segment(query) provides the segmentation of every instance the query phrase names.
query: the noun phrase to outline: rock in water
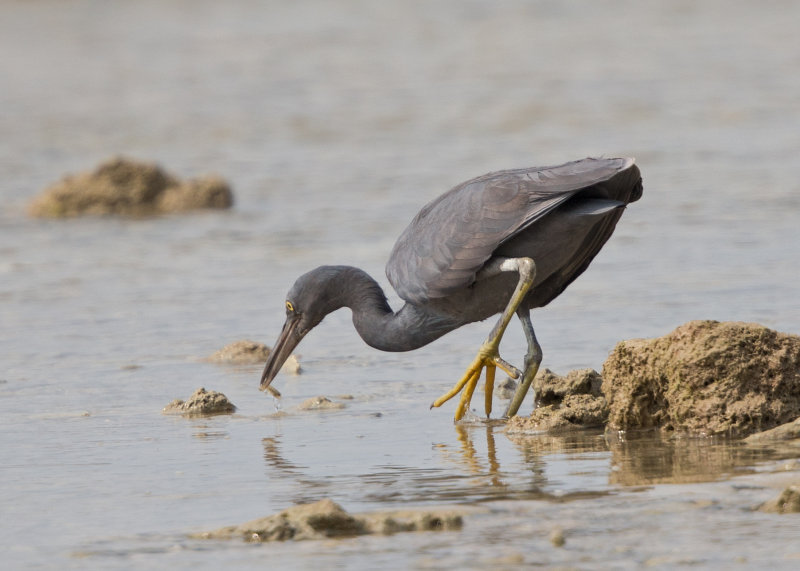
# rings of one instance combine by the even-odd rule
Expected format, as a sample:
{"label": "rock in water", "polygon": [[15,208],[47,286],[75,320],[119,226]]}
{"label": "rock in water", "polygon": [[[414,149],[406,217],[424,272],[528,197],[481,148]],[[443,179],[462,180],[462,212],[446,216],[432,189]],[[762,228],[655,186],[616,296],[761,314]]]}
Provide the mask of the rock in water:
{"label": "rock in water", "polygon": [[210,539],[226,539],[239,538],[249,542],[261,542],[316,539],[339,537],[348,537],[367,534],[389,534],[412,531],[431,531],[461,529],[462,523],[462,515],[454,509],[434,510],[415,510],[380,512],[370,514],[352,515],[328,498],[313,503],[296,505],[276,514],[235,526],[229,526],[213,531],[194,535],[195,538]]}
{"label": "rock in water", "polygon": [[164,413],[177,413],[189,416],[213,415],[222,414],[229,414],[234,412],[236,408],[228,399],[224,394],[214,391],[206,391],[206,389],[201,387],[195,391],[187,401],[177,399],[168,404],[162,411]]}
{"label": "rock in water", "polygon": [[297,407],[301,410],[335,410],[345,408],[345,403],[336,402],[324,396],[316,396],[318,397],[313,397],[306,400]]}
{"label": "rock in water", "polygon": [[[240,365],[253,364],[263,364],[267,359],[271,351],[269,347],[261,343],[248,340],[240,340],[227,345],[210,356],[208,360],[214,362]],[[282,370],[294,374],[298,374],[302,371],[297,355],[291,354],[283,365]]]}
{"label": "rock in water", "polygon": [[784,489],[778,497],[762,504],[758,510],[770,513],[778,513],[782,514],[789,513],[800,513],[800,485],[793,485]]}
{"label": "rock in water", "polygon": [[791,422],[783,424],[771,429],[755,433],[745,438],[745,442],[754,444],[771,443],[786,441],[796,441],[796,444],[800,444],[800,417]]}
{"label": "rock in water", "polygon": [[609,406],[609,429],[651,428],[699,434],[724,434],[742,436],[792,421],[800,416],[800,336],[777,332],[757,324],[737,322],[691,321],[660,338],[630,340],[619,343],[604,364],[602,389]]}
{"label": "rock in water", "polygon": [[554,373],[549,369],[539,373],[534,380],[532,387],[534,391],[536,406],[560,404],[566,396],[583,394],[597,397],[602,396],[601,390],[602,378],[594,369],[571,370],[566,376],[561,376]]}
{"label": "rock in water", "polygon": [[229,208],[233,202],[233,195],[228,184],[217,175],[181,181],[154,164],[115,157],[98,166],[94,171],[68,175],[49,187],[29,204],[30,216],[56,218],[89,215],[109,215],[142,216],[191,210],[203,208]]}
{"label": "rock in water", "polygon": [[598,373],[592,369],[572,370],[565,376],[558,375],[546,368],[535,377],[533,384],[535,395],[535,408],[529,417],[515,416],[510,418],[506,426],[506,432],[511,434],[539,433],[544,432],[555,434],[570,431],[604,427],[608,414],[607,403],[600,390],[602,379]]}

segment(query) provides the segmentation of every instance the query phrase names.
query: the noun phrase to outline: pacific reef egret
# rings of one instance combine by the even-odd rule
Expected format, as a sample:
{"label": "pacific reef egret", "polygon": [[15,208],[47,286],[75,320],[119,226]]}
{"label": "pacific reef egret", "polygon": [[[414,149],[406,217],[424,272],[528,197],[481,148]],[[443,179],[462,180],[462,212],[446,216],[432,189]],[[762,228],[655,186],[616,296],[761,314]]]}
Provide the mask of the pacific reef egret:
{"label": "pacific reef egret", "polygon": [[[430,406],[438,407],[462,391],[454,419],[463,418],[482,372],[485,368],[485,412],[490,416],[496,367],[520,380],[504,416],[515,416],[538,370],[543,356],[530,319],[530,309],[547,305],[587,268],[613,231],[626,205],[642,196],[641,174],[631,158],[588,158],[555,166],[514,169],[489,173],[460,184],[423,207],[396,242],[385,269],[389,281],[406,304],[398,311],[393,311],[378,283],[361,269],[348,266],[321,266],[297,278],[285,300],[286,321],[263,370],[260,388],[280,396],[270,384],[297,344],[328,314],[343,307],[350,307],[355,328],[366,344],[383,351],[408,351],[417,349],[466,324],[502,314],[460,381]],[[528,346],[522,372],[499,357],[499,343],[514,313],[521,322]]]}

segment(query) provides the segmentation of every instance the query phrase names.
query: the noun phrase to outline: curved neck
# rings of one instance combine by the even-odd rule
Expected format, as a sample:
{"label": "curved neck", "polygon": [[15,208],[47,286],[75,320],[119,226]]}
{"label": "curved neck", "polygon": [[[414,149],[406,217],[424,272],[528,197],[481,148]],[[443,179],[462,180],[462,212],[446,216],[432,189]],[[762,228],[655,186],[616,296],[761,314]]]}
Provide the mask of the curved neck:
{"label": "curved neck", "polygon": [[361,337],[368,345],[383,351],[410,351],[426,345],[463,324],[443,315],[434,313],[424,306],[418,306],[407,303],[397,312],[393,312],[380,285],[364,271],[353,267],[341,266],[342,278],[341,283],[345,285],[339,292],[340,307],[348,307],[352,310],[354,326]]}

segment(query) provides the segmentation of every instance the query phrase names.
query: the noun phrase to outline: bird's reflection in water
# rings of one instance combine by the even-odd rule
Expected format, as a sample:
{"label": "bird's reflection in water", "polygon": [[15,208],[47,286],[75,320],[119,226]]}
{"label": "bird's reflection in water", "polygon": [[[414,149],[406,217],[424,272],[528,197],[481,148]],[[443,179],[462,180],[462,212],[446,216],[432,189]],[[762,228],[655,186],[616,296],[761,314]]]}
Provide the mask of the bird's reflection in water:
{"label": "bird's reflection in water", "polygon": [[287,476],[302,476],[303,472],[301,467],[285,459],[282,454],[280,448],[280,436],[262,438],[263,454],[265,462],[268,468],[275,470]]}
{"label": "bird's reflection in water", "polygon": [[[714,481],[727,477],[759,462],[780,459],[775,451],[744,446],[741,442],[724,438],[683,438],[651,432],[622,435],[597,431],[577,431],[560,434],[506,434],[501,425],[456,424],[455,429],[460,447],[458,461],[463,470],[473,476],[474,488],[470,493],[474,495],[503,496],[524,499],[557,499],[561,501],[609,491],[618,486],[638,486],[658,484]],[[500,444],[506,439],[512,443],[519,455],[509,454]],[[555,481],[552,474],[554,465],[562,465],[554,471],[559,474]],[[486,441],[485,448],[478,438],[484,435]]]}
{"label": "bird's reflection in water", "polygon": [[[562,502],[602,496],[624,487],[719,480],[759,462],[778,458],[773,450],[745,446],[738,442],[722,439],[677,438],[652,433],[627,436],[581,431],[559,435],[537,434],[507,434],[501,422],[456,423],[449,439],[433,443],[432,455],[419,462],[422,450],[416,446],[411,452],[416,460],[375,465],[373,456],[364,456],[362,461],[351,462],[340,470],[310,464],[304,465],[291,460],[292,452],[279,435],[262,438],[263,456],[271,489],[278,490],[295,504],[330,497],[343,503],[394,504],[466,503],[508,499]],[[352,448],[346,453],[358,457],[359,451]]]}
{"label": "bird's reflection in water", "polygon": [[472,428],[479,432],[482,427],[471,427],[469,428],[459,422],[455,426],[458,441],[461,443],[461,452],[464,463],[469,471],[473,474],[488,475],[490,484],[494,486],[502,486],[504,485],[500,476],[500,465],[497,459],[496,444],[494,434],[494,427],[489,424],[484,427],[487,449],[486,456],[488,467],[484,468],[483,464],[479,458],[474,444],[470,435]]}
{"label": "bird's reflection in water", "polygon": [[503,431],[505,423],[501,421],[483,421],[468,423],[456,423],[454,426],[459,447],[457,455],[451,452],[452,447],[442,444],[437,446],[449,461],[456,463],[461,471],[468,473],[472,476],[470,489],[463,491],[465,498],[476,500],[485,499],[500,499],[541,496],[546,482],[544,461],[539,454],[524,455],[522,459],[524,467],[520,468],[520,458],[515,455],[511,458],[506,454],[504,461],[511,467],[508,471],[503,470],[501,460],[502,451],[498,450],[498,437],[501,443],[507,438]]}
{"label": "bird's reflection in water", "polygon": [[[562,455],[572,452],[604,452],[608,451],[596,434],[589,436],[552,437],[545,435],[534,435],[521,438],[513,438],[504,431],[505,423],[498,421],[454,425],[459,445],[458,455],[448,454],[449,460],[455,458],[462,471],[468,472],[471,476],[469,488],[461,491],[464,501],[502,500],[506,499],[560,502],[606,495],[609,491],[587,483],[587,478],[577,475],[575,482],[563,480],[563,468],[570,460]],[[554,481],[548,471],[548,463],[550,471],[560,475]],[[447,446],[439,446],[443,451],[448,452]],[[482,444],[485,437],[485,450]]]}

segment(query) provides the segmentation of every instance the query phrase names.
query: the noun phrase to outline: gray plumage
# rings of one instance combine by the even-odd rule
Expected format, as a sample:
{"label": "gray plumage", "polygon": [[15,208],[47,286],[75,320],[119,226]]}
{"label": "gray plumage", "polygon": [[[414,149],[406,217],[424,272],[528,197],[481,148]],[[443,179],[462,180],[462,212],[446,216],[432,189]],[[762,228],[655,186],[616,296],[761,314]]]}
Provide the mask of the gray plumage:
{"label": "gray plumage", "polygon": [[[262,374],[261,388],[271,390],[270,383],[293,348],[327,314],[344,306],[352,309],[355,328],[367,344],[386,351],[405,351],[415,349],[462,325],[508,311],[517,311],[530,344],[525,367],[542,358],[526,311],[546,305],[583,272],[609,238],[626,205],[642,197],[641,176],[632,159],[589,158],[551,167],[537,167],[494,172],[466,181],[424,206],[397,240],[386,267],[386,276],[406,305],[393,313],[380,286],[363,271],[347,266],[323,266],[299,277],[287,296],[287,321]],[[518,307],[506,308],[522,277],[514,272],[495,269],[500,260],[530,258],[535,264],[535,278]]]}
{"label": "gray plumage", "polygon": [[[602,207],[616,204],[621,207],[641,197],[640,174],[631,159],[585,159],[553,167],[539,167],[501,171],[487,174],[462,183],[423,207],[396,242],[386,267],[386,276],[401,298],[408,302],[418,304],[450,295],[472,284],[478,271],[494,255],[524,254],[537,262],[539,282],[543,281],[542,254],[557,258],[547,265],[553,270],[549,274],[563,286],[545,299],[538,306],[547,304],[586,267],[612,233],[621,211],[601,221],[605,213]],[[586,200],[562,209],[547,221],[547,215],[574,198]],[[590,207],[593,203],[599,208],[596,212]],[[536,226],[540,220],[545,226]]]}

